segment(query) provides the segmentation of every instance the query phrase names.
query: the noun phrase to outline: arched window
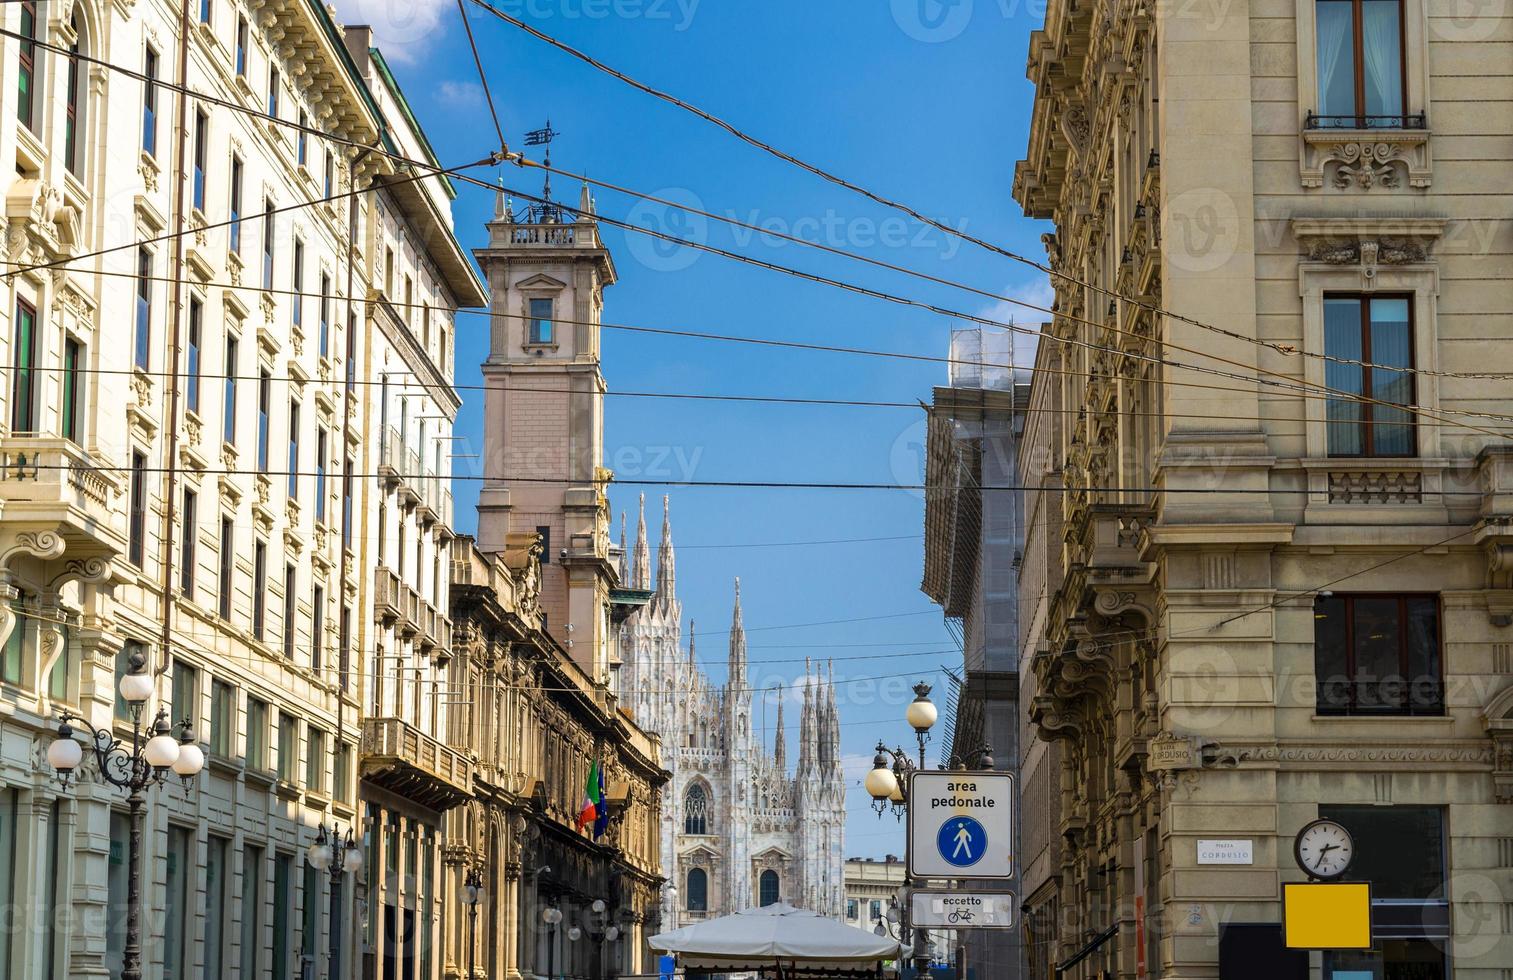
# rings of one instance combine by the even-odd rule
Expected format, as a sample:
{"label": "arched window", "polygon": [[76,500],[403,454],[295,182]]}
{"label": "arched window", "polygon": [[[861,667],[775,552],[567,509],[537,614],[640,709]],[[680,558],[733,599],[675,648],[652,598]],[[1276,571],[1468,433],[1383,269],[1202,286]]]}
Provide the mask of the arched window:
{"label": "arched window", "polygon": [[689,788],[685,797],[685,833],[691,835],[704,835],[708,833],[708,797],[702,785],[695,784]]}
{"label": "arched window", "polygon": [[708,885],[707,874],[703,868],[692,868],[687,875],[686,887],[687,911],[704,912],[708,910]]}
{"label": "arched window", "polygon": [[79,16],[75,13],[70,22],[75,38],[71,45],[67,73],[65,128],[65,151],[64,162],[69,172],[77,176],[81,173],[83,152],[78,130],[82,121],[81,102],[84,90],[82,82],[82,63],[78,57],[83,46],[82,27]]}
{"label": "arched window", "polygon": [[778,903],[780,899],[780,880],[777,871],[768,869],[762,872],[759,879],[759,905],[764,907]]}

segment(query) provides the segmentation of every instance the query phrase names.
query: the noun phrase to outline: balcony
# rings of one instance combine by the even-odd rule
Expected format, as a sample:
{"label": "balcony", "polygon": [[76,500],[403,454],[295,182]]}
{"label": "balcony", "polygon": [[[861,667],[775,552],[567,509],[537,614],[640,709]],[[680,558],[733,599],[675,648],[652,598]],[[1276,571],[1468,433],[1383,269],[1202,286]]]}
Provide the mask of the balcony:
{"label": "balcony", "polygon": [[108,562],[126,551],[124,525],[119,528],[112,512],[126,482],[124,473],[103,468],[73,441],[57,437],[23,435],[0,438],[0,510],[4,519],[3,546],[29,552],[44,560],[63,558],[95,564]]}
{"label": "balcony", "polygon": [[472,793],[473,765],[466,756],[418,730],[403,719],[391,717],[368,718],[363,722],[360,747],[362,778],[436,811],[447,810],[467,800]]}
{"label": "balcony", "polygon": [[401,614],[401,600],[400,595],[402,586],[398,577],[393,571],[383,566],[378,566],[375,571],[374,606],[375,620],[392,624]]}

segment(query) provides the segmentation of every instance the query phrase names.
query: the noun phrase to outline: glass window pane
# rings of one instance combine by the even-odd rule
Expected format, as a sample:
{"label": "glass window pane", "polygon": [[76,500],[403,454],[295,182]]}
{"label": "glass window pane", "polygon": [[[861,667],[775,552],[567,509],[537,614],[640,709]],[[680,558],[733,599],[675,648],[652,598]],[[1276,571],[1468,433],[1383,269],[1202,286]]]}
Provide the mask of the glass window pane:
{"label": "glass window pane", "polygon": [[1319,805],[1319,817],[1336,820],[1349,830],[1354,841],[1355,857],[1343,880],[1372,882],[1372,899],[1442,899],[1446,897],[1445,882],[1443,811],[1435,807],[1413,806],[1363,806]]}
{"label": "glass window pane", "polygon": [[[1370,301],[1370,322],[1371,363],[1398,366],[1408,369],[1412,367],[1411,334],[1408,299],[1404,298],[1375,298]],[[1373,455],[1412,455],[1414,451],[1412,416],[1408,412],[1373,404]],[[1395,404],[1410,405],[1414,402],[1414,378],[1409,370],[1395,371],[1385,367],[1373,367],[1371,371],[1370,398]]]}
{"label": "glass window pane", "polygon": [[1402,100],[1403,86],[1400,0],[1362,0],[1362,57],[1364,72],[1365,113],[1369,115],[1401,116],[1404,112]]}
{"label": "glass window pane", "polygon": [[1347,0],[1324,0],[1317,5],[1316,16],[1319,92],[1319,114],[1329,116],[1352,116],[1356,113],[1355,86],[1353,4]]}
{"label": "glass window pane", "polygon": [[1399,602],[1397,596],[1375,597],[1358,596],[1353,601],[1356,707],[1360,712],[1394,710],[1402,705],[1404,681],[1401,669],[1401,638],[1399,616]]}
{"label": "glass window pane", "polygon": [[[1363,359],[1360,300],[1355,298],[1325,298],[1324,303],[1325,351],[1329,357],[1358,361]],[[1362,402],[1332,396],[1326,403],[1327,431],[1327,448],[1330,455],[1359,455],[1365,452]],[[1363,369],[1356,365],[1331,360],[1325,362],[1325,383],[1329,388],[1353,394],[1363,394]],[[1321,8],[1335,5],[1327,2]]]}
{"label": "glass window pane", "polygon": [[1318,711],[1322,714],[1347,712],[1350,706],[1350,691],[1347,661],[1347,633],[1344,599],[1332,596],[1318,599],[1315,604],[1315,661]]}
{"label": "glass window pane", "polygon": [[1416,714],[1442,714],[1444,709],[1443,701],[1438,602],[1432,597],[1412,597],[1407,600],[1407,621],[1405,625],[1407,646],[1410,710]]}

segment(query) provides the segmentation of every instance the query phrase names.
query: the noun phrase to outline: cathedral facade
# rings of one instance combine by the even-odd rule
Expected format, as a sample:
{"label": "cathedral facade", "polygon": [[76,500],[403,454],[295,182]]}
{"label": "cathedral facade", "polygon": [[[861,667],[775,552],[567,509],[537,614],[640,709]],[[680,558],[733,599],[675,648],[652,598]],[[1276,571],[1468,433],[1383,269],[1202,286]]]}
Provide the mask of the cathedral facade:
{"label": "cathedral facade", "polygon": [[[797,765],[790,775],[783,712],[792,691],[757,689],[749,684],[746,641],[737,579],[728,642],[728,678],[723,686],[714,685],[698,664],[692,622],[686,652],[682,642],[682,608],[676,594],[676,562],[666,497],[656,573],[653,581],[643,497],[635,544],[621,578],[631,588],[653,591],[651,601],[628,621],[622,634],[621,703],[629,707],[639,725],[662,736],[663,764],[673,773],[663,803],[662,869],[674,887],[664,892],[664,930],[779,900],[837,918],[843,914],[845,795],[833,674],[823,675],[811,664],[793,686],[800,708]],[[755,731],[753,719],[775,706],[776,723],[771,745]]]}

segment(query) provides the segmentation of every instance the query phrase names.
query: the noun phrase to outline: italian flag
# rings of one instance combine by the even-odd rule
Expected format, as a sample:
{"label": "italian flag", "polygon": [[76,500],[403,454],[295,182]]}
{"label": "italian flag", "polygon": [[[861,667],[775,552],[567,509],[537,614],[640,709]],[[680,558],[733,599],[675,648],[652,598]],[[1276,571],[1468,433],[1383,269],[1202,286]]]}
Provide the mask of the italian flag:
{"label": "italian flag", "polygon": [[600,813],[604,806],[602,787],[602,777],[597,759],[591,765],[585,788],[585,796],[577,820],[577,828],[580,832],[586,827],[597,822]]}

